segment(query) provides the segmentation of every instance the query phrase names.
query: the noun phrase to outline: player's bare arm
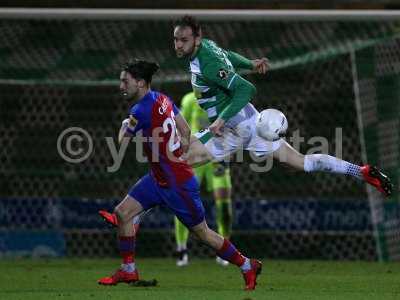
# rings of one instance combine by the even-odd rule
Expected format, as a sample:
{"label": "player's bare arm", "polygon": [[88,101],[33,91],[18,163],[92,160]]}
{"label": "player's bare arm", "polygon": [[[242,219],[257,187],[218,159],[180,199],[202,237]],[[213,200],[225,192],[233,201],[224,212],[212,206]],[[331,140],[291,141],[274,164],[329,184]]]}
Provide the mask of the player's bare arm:
{"label": "player's bare arm", "polygon": [[178,131],[181,136],[181,143],[182,149],[185,155],[189,150],[191,133],[191,131],[190,127],[186,121],[181,115],[182,114],[179,114],[175,116],[175,121],[177,128]]}
{"label": "player's bare arm", "polygon": [[187,160],[187,161],[192,167],[196,167],[204,164],[210,161],[212,157],[203,144],[193,135],[191,135],[191,130],[185,118],[179,113],[175,118],[176,127],[178,131],[181,136],[181,146],[184,154],[183,158]]}

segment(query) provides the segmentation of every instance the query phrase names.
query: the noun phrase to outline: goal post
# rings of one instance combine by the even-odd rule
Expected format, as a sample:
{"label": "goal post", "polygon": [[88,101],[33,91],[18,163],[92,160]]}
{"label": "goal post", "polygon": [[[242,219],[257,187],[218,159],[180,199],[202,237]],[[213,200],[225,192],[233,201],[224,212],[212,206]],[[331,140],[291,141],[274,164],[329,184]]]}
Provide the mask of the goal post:
{"label": "goal post", "polygon": [[368,197],[377,245],[377,251],[380,260],[398,260],[400,252],[400,224],[398,203],[400,199],[398,191],[400,168],[399,152],[400,132],[399,128],[400,114],[400,74],[399,70],[400,60],[399,38],[395,37],[392,39],[361,50],[352,52],[354,91],[358,117],[363,159],[369,163],[381,166],[393,180],[395,194],[390,199],[386,199],[372,188],[367,187]]}

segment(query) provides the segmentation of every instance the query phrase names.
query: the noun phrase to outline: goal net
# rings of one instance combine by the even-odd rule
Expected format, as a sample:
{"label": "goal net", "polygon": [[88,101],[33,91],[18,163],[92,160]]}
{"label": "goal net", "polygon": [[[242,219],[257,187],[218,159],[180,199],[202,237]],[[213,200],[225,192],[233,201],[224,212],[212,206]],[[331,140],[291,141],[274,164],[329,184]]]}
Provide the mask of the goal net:
{"label": "goal net", "polygon": [[[276,18],[265,12],[265,16],[246,14],[232,18],[210,14],[201,14],[204,35],[223,47],[251,58],[268,57],[273,65],[267,75],[244,74],[257,88],[257,95],[252,101],[259,110],[270,107],[282,110],[289,120],[288,141],[304,153],[322,151],[359,164],[367,162],[378,166],[390,175],[395,185],[395,194],[386,201],[374,190],[348,177],[318,173],[308,174],[292,171],[275,163],[271,170],[263,172],[270,162],[266,160],[255,162],[248,154],[244,154],[244,162],[231,165],[235,218],[233,239],[257,255],[273,257],[288,257],[344,259],[400,259],[399,222],[400,123],[400,53],[399,22],[391,19],[335,18],[296,18],[292,16]],[[106,137],[114,137],[127,112],[127,103],[119,98],[118,79],[121,65],[131,56],[160,62],[161,68],[153,83],[153,89],[161,90],[177,102],[191,89],[187,66],[174,57],[171,16],[134,14],[95,15],[73,14],[48,15],[41,19],[30,13],[3,15],[0,21],[0,143],[0,204],[9,212],[0,216],[0,229],[54,229],[62,232],[66,241],[66,254],[77,255],[107,255],[114,248],[112,233],[97,223],[96,210],[102,206],[112,207],[147,170],[146,164],[137,162],[135,147],[130,147],[118,171],[110,172],[113,161]],[[80,164],[64,161],[57,148],[57,139],[64,130],[71,127],[83,128],[92,138],[94,152]],[[162,239],[165,243],[158,254],[165,255],[172,253],[173,236],[157,235],[158,231],[172,228],[172,217],[161,217],[162,211],[146,216],[143,226],[154,240],[143,238],[142,253],[153,253],[149,246]],[[99,242],[99,236],[108,238],[111,246]],[[212,225],[213,203],[209,201],[208,208]],[[261,242],[251,243],[253,238],[259,238]]]}

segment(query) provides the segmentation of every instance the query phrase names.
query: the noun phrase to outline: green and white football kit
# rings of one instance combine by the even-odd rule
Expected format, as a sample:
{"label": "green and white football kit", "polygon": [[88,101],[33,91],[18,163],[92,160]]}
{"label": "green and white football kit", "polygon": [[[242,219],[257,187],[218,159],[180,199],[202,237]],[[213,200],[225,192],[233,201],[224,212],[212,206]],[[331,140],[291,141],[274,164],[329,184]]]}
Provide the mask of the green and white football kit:
{"label": "green and white football kit", "polygon": [[190,60],[190,70],[192,74],[191,81],[194,93],[201,108],[206,111],[210,122],[214,122],[218,117],[225,121],[224,133],[222,137],[213,136],[208,129],[194,134],[205,146],[210,154],[218,161],[222,160],[239,149],[242,148],[250,151],[259,156],[265,155],[274,152],[280,147],[282,140],[271,142],[264,140],[256,134],[256,123],[259,113],[250,102],[255,93],[255,87],[236,72],[236,69],[254,69],[251,61],[234,52],[227,51],[219,47],[212,41],[207,39],[203,39],[195,56]]}
{"label": "green and white football kit", "polygon": [[212,41],[203,39],[195,55],[190,62],[190,68],[192,75],[192,85],[200,106],[206,111],[211,122],[219,118],[225,121],[225,129],[222,137],[216,137],[206,130],[195,135],[203,144],[216,161],[222,160],[242,147],[243,149],[248,150],[259,156],[273,153],[282,146],[283,151],[286,151],[284,161],[288,165],[307,172],[324,172],[350,175],[356,178],[364,180],[375,187],[386,196],[392,194],[392,185],[389,178],[376,168],[369,165],[360,166],[326,154],[313,154],[303,155],[291,147],[285,140],[281,139],[275,142],[270,142],[258,136],[256,132],[256,121],[259,116],[258,112],[249,102],[255,94],[255,87],[235,72],[236,68],[254,69],[251,61],[235,53],[220,48]]}

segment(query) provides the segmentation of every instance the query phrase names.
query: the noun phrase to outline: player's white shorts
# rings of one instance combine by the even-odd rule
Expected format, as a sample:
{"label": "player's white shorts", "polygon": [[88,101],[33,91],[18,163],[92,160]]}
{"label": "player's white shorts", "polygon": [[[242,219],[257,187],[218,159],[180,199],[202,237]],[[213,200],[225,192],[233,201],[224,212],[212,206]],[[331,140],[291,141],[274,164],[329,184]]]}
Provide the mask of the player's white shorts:
{"label": "player's white shorts", "polygon": [[262,156],[270,154],[277,150],[281,146],[283,139],[273,142],[267,141],[258,136],[256,132],[256,121],[260,113],[249,102],[242,110],[225,124],[224,131],[224,135],[221,137],[214,137],[208,129],[202,130],[194,135],[204,144],[208,151],[214,158],[216,161],[220,161],[241,149],[247,150],[253,153],[257,156]]}

